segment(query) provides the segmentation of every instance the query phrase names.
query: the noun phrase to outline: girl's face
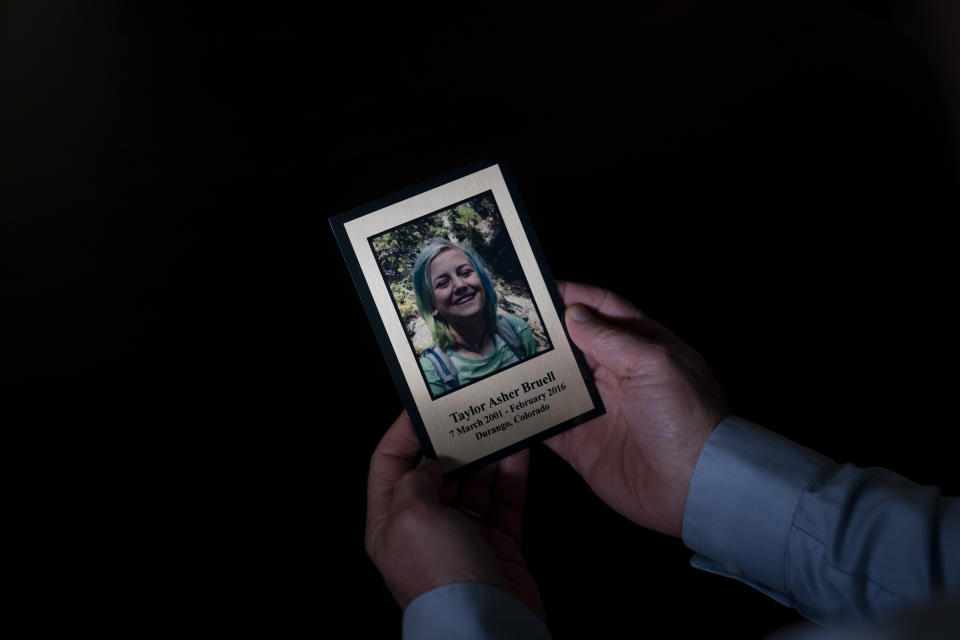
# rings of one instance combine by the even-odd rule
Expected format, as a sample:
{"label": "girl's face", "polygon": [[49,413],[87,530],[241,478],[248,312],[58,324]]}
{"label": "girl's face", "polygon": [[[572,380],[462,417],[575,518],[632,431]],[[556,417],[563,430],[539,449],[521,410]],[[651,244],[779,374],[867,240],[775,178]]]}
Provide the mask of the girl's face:
{"label": "girl's face", "polygon": [[437,254],[432,261],[430,267],[430,279],[436,303],[435,315],[439,314],[451,321],[470,319],[475,316],[482,315],[485,304],[485,294],[479,275],[464,252],[456,248],[448,248]]}

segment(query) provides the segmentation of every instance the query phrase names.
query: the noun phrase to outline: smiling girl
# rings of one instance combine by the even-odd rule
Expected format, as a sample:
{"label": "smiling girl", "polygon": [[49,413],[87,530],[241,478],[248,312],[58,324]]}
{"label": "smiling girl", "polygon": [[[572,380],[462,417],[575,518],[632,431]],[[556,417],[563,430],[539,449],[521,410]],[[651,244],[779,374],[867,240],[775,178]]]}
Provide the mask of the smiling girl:
{"label": "smiling girl", "polygon": [[412,277],[417,309],[433,335],[435,346],[424,351],[420,364],[430,387],[431,394],[435,396],[491,374],[507,366],[533,355],[538,348],[527,322],[515,316],[497,313],[497,296],[490,276],[479,257],[471,248],[443,239],[433,239],[421,251],[414,265]]}

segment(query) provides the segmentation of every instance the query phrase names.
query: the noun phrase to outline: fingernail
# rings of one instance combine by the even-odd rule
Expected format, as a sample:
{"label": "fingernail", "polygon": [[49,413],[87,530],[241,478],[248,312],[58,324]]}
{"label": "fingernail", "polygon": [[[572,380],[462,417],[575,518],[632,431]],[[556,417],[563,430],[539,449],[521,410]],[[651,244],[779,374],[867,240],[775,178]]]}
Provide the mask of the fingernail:
{"label": "fingernail", "polygon": [[577,322],[583,322],[591,320],[592,316],[585,306],[578,304],[574,304],[567,308],[567,314]]}

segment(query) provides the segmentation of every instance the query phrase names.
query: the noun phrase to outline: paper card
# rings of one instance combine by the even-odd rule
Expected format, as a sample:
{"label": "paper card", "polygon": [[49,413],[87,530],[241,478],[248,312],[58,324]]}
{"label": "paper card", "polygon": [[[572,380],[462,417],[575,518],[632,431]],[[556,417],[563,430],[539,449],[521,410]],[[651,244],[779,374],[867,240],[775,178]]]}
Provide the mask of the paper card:
{"label": "paper card", "polygon": [[330,219],[331,225],[403,401],[415,427],[425,456],[438,459],[447,476],[490,462],[604,413],[604,409],[581,352],[570,341],[563,323],[563,306],[509,172],[500,163],[484,163],[458,171]]}

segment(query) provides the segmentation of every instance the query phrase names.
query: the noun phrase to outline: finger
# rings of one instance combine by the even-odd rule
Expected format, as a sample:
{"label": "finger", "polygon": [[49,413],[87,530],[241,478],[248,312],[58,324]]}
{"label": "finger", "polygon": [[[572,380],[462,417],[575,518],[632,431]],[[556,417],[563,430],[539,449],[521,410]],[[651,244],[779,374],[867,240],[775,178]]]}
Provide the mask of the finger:
{"label": "finger", "polygon": [[620,377],[633,376],[646,356],[650,355],[650,350],[656,348],[646,339],[629,330],[608,323],[594,316],[587,307],[581,304],[574,304],[567,308],[565,316],[566,326],[571,338],[582,351],[593,358],[598,365],[609,369]]}
{"label": "finger", "polygon": [[457,506],[466,511],[470,515],[481,518],[485,517],[490,508],[493,488],[497,473],[498,463],[493,463],[472,471],[461,478],[460,483],[460,489],[457,500]]}
{"label": "finger", "polygon": [[435,503],[439,506],[440,491],[443,485],[442,471],[438,462],[431,460],[425,460],[421,465],[404,473],[395,484],[391,502],[391,508],[401,511],[413,502],[425,503]]}
{"label": "finger", "polygon": [[388,429],[380,441],[371,457],[368,481],[368,512],[372,514],[380,513],[386,510],[390,502],[395,486],[402,476],[413,468],[413,462],[420,449],[420,445],[413,430],[411,422],[405,410]]}
{"label": "finger", "polygon": [[[578,461],[584,457],[590,457],[590,453],[595,447],[597,440],[592,434],[593,425],[599,417],[575,428],[566,430],[544,441],[545,445],[573,465],[579,472],[581,468]],[[607,367],[596,365],[591,370],[594,381],[606,407],[608,419],[612,412],[618,410],[618,390],[622,377]],[[588,360],[595,362],[592,357]]]}
{"label": "finger", "polygon": [[[565,281],[559,280],[555,282],[562,297],[566,303],[566,291],[569,286],[576,286],[576,283],[572,283]],[[587,366],[591,373],[595,373],[598,366],[597,362],[590,354],[583,353]]]}
{"label": "finger", "polygon": [[566,461],[580,474],[579,458],[587,451],[593,449],[589,445],[596,440],[591,432],[594,420],[564,431],[543,441],[546,446]]}
{"label": "finger", "polygon": [[612,318],[629,319],[644,315],[633,304],[613,292],[606,289],[581,283],[561,281],[557,283],[565,305],[578,304],[584,304],[599,313]]}
{"label": "finger", "polygon": [[589,307],[594,315],[610,324],[629,328],[644,337],[651,339],[656,339],[670,334],[669,330],[645,314],[633,304],[615,293],[606,289],[585,284],[561,281],[557,283],[566,306],[581,304]]}
{"label": "finger", "polygon": [[522,516],[525,500],[530,452],[528,448],[501,460],[493,487],[492,500],[487,518],[490,525],[504,532],[519,545],[521,541],[522,527]]}
{"label": "finger", "polygon": [[596,374],[599,365],[593,356],[588,354],[584,353],[584,358],[588,368],[592,374]]}

